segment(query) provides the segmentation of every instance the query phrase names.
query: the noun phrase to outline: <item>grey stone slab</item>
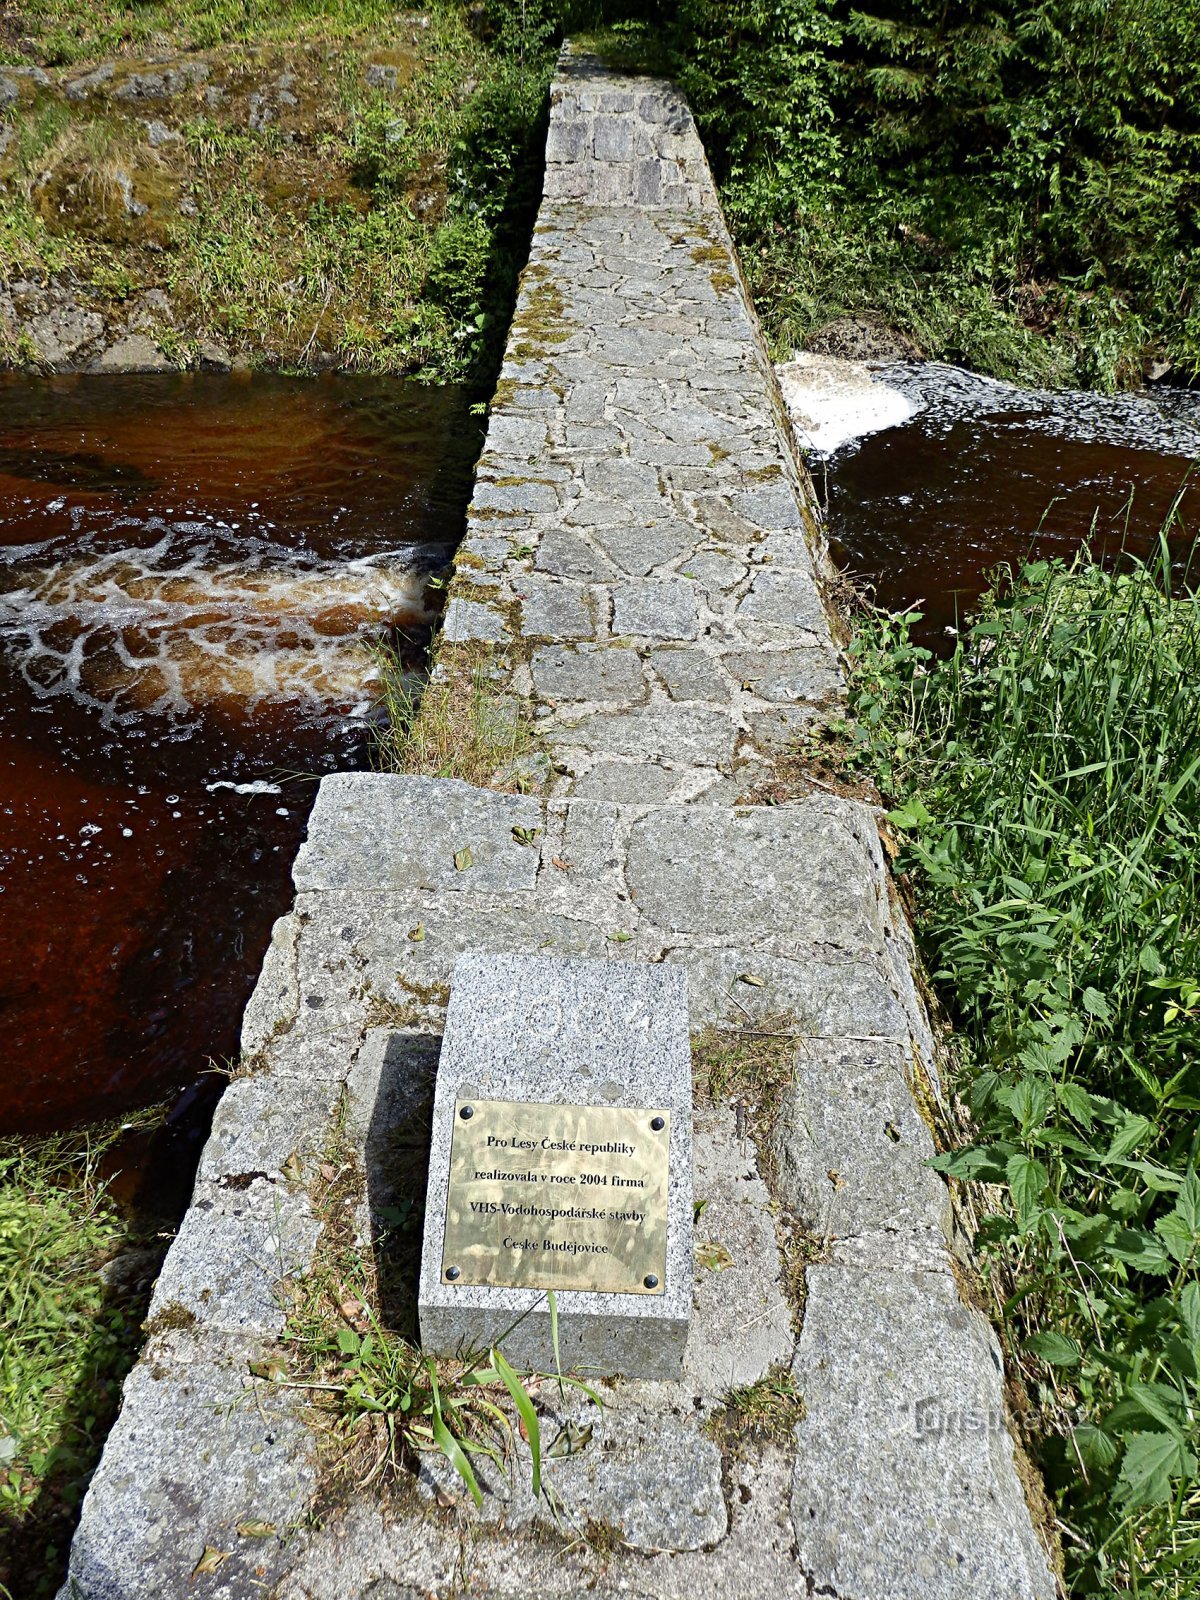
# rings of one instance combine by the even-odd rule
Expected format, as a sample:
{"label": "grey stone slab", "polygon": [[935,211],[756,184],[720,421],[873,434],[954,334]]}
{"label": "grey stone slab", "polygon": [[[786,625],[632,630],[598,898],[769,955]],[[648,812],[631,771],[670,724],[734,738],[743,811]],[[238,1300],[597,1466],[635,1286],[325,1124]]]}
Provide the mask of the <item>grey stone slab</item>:
{"label": "grey stone slab", "polygon": [[[253,1379],[247,1369],[248,1348],[222,1353],[179,1334],[155,1338],[125,1384],[122,1410],[109,1436],[102,1462],[85,1497],[71,1551],[65,1595],[71,1600],[154,1600],[200,1592],[214,1600],[236,1600],[273,1586],[294,1561],[290,1539],[305,1518],[317,1486],[316,1444],[301,1418],[303,1401],[298,1392]],[[212,1576],[197,1579],[192,1574],[207,1545],[229,1556]],[[236,1525],[254,1521],[273,1527],[269,1538],[241,1536]]]}
{"label": "grey stone slab", "polygon": [[521,628],[526,637],[547,638],[556,640],[592,638],[596,631],[583,589],[574,584],[548,577],[531,576],[513,579],[513,587],[521,600]]}
{"label": "grey stone slab", "polygon": [[770,567],[758,569],[749,591],[741,600],[735,613],[739,620],[784,624],[792,628],[811,630],[828,635],[828,625],[822,601],[813,576],[808,572],[780,570]]}
{"label": "grey stone slab", "polygon": [[627,877],[642,913],[672,932],[727,932],[763,938],[775,935],[864,952],[881,949],[883,936],[874,871],[838,806],[800,804],[729,811],[719,808],[660,809],[632,825]]}
{"label": "grey stone slab", "polygon": [[322,782],[294,870],[297,890],[438,888],[456,891],[516,891],[532,889],[537,869],[537,851],[520,842],[513,830],[541,827],[540,805],[534,798],[479,790],[459,781],[394,774],[336,774]]}
{"label": "grey stone slab", "polygon": [[698,537],[697,531],[685,523],[667,518],[656,518],[652,524],[618,523],[597,528],[593,537],[620,571],[639,578],[682,557],[695,547]]}
{"label": "grey stone slab", "polygon": [[554,485],[531,477],[517,481],[491,482],[484,480],[477,481],[473,495],[470,510],[476,514],[482,511],[505,513],[532,513],[554,511],[558,508],[559,498]]}
{"label": "grey stone slab", "polygon": [[197,1177],[198,1184],[246,1185],[256,1177],[267,1177],[277,1184],[284,1182],[283,1168],[294,1157],[306,1172],[319,1161],[329,1138],[339,1085],[324,1079],[289,1087],[286,1093],[269,1073],[234,1080],[224,1092],[214,1114],[210,1135],[202,1152]]}
{"label": "grey stone slab", "polygon": [[871,1272],[832,1266],[809,1267],[805,1316],[793,1371],[805,1397],[806,1418],[797,1426],[792,1509],[798,1560],[818,1592],[899,1600],[963,1600],[964,1596],[1051,1600],[1056,1591],[1022,1496],[1004,1415],[1002,1362],[994,1334],[982,1316],[962,1305],[952,1276],[931,1273]]}
{"label": "grey stone slab", "polygon": [[720,712],[683,704],[657,704],[619,713],[607,712],[567,725],[547,728],[546,735],[561,756],[567,746],[607,755],[622,755],[644,761],[667,760],[681,765],[719,766],[731,760],[738,730],[732,720]]}
{"label": "grey stone slab", "polygon": [[599,116],[594,123],[593,147],[595,158],[599,161],[625,162],[633,156],[633,128],[628,118],[616,116]]}
{"label": "grey stone slab", "polygon": [[455,966],[437,1082],[420,1284],[420,1321],[423,1346],[440,1353],[484,1348],[501,1337],[511,1360],[549,1372],[555,1363],[545,1291],[446,1283],[441,1271],[455,1105],[458,1097],[665,1108],[670,1112],[667,1258],[664,1291],[653,1295],[562,1291],[557,1295],[559,1343],[564,1367],[665,1378],[679,1376],[692,1304],[691,1221],[692,1217],[691,1072],[685,975],[663,967],[477,953],[465,955]]}
{"label": "grey stone slab", "polygon": [[582,798],[620,802],[626,804],[659,804],[671,798],[680,787],[681,773],[658,765],[634,761],[600,761],[576,779],[572,793]]}
{"label": "grey stone slab", "polygon": [[932,1137],[918,1111],[907,1080],[912,1055],[903,1043],[878,1040],[809,1040],[798,1050],[794,1080],[785,1092],[773,1134],[779,1193],[811,1231],[823,1237],[917,1233],[927,1237],[929,1250],[942,1252],[950,1220],[949,1197],[944,1181],[924,1163],[936,1153]]}
{"label": "grey stone slab", "polygon": [[[747,1452],[726,1464],[729,1531],[718,1542],[692,1550],[643,1551],[620,1539],[612,1550],[578,1537],[516,1538],[509,1517],[495,1536],[475,1534],[469,1545],[469,1577],[480,1592],[501,1600],[527,1600],[534,1595],[554,1596],[554,1600],[583,1600],[620,1595],[639,1600],[760,1600],[766,1593],[788,1598],[803,1593],[804,1578],[790,1552],[792,1537],[788,1507],[789,1473],[782,1450],[768,1446],[761,1454]],[[376,1506],[359,1504],[296,1540],[296,1568],[278,1591],[279,1600],[422,1600],[449,1594],[463,1565],[464,1529],[460,1511],[385,1518]],[[658,1476],[667,1492],[682,1496],[689,1480],[675,1473]]]}
{"label": "grey stone slab", "polygon": [[584,461],[583,476],[588,490],[592,495],[613,500],[621,504],[643,501],[648,497],[658,497],[658,476],[653,467],[621,457],[604,457],[599,459]]}
{"label": "grey stone slab", "polygon": [[449,600],[442,624],[442,637],[446,642],[461,643],[473,641],[498,642],[507,635],[506,620],[502,612],[484,603],[455,596]]}
{"label": "grey stone slab", "polygon": [[731,689],[729,682],[711,656],[702,651],[679,648],[669,648],[656,651],[650,656],[651,664],[662,680],[673,700],[696,700],[723,703],[730,699]]}
{"label": "grey stone slab", "polygon": [[535,651],[531,660],[531,670],[536,691],[550,700],[609,701],[631,704],[644,697],[645,689],[642,662],[634,650],[622,648],[576,649],[561,645],[548,645]]}
{"label": "grey stone slab", "polygon": [[769,531],[803,527],[796,493],[782,473],[779,477],[736,492],[730,497],[733,511],[758,528]]}
{"label": "grey stone slab", "polygon": [[566,530],[551,530],[544,535],[537,548],[535,562],[539,571],[589,584],[606,581],[615,576],[615,569],[605,557],[591,548],[584,539]]}
{"label": "grey stone slab", "polygon": [[297,1013],[299,1002],[297,970],[297,943],[301,927],[293,911],[275,922],[255,987],[243,1015],[240,1040],[242,1057],[252,1057],[291,1025]]}
{"label": "grey stone slab", "polygon": [[696,1286],[695,1323],[705,1336],[689,1340],[682,1380],[692,1395],[712,1404],[733,1390],[757,1383],[775,1369],[790,1366],[795,1344],[791,1309],[782,1286],[782,1262],[775,1231],[775,1204],[759,1172],[754,1148],[745,1137],[738,1139],[734,1111],[729,1107],[709,1107],[697,1112],[695,1130],[695,1201],[704,1205],[695,1225]]}
{"label": "grey stone slab", "polygon": [[641,1418],[627,1414],[612,1419],[608,1439],[592,1440],[601,1447],[586,1449],[555,1464],[551,1481],[566,1510],[567,1519],[583,1531],[589,1522],[614,1528],[629,1547],[645,1551],[681,1551],[702,1549],[723,1539],[729,1525],[721,1483],[721,1456],[714,1443],[699,1432],[657,1412]]}
{"label": "grey stone slab", "polygon": [[576,1452],[551,1456],[542,1464],[547,1497],[535,1502],[530,1490],[531,1466],[526,1449],[515,1452],[508,1470],[501,1472],[485,1460],[478,1474],[484,1504],[477,1510],[469,1504],[462,1481],[444,1458],[429,1456],[423,1460],[417,1486],[428,1499],[457,1502],[462,1519],[509,1530],[540,1522],[548,1532],[583,1535],[597,1525],[611,1529],[631,1551],[695,1551],[718,1542],[726,1532],[728,1520],[721,1484],[721,1454],[702,1431],[699,1416],[681,1422],[655,1397],[644,1405],[632,1393],[611,1399],[603,1408],[551,1398],[541,1419],[545,1449],[569,1427],[591,1430],[587,1442]]}
{"label": "grey stone slab", "polygon": [[733,651],[721,658],[731,677],[762,699],[773,702],[819,702],[828,697],[842,694],[845,687],[835,654],[822,646],[813,646],[772,651]]}
{"label": "grey stone slab", "polygon": [[615,903],[609,920],[598,924],[581,915],[568,916],[556,908],[520,900],[506,902],[495,897],[415,893],[387,897],[386,918],[380,918],[380,904],[368,909],[369,921],[355,948],[362,964],[359,980],[379,1002],[388,1004],[406,1019],[404,1025],[441,1027],[452,968],[463,951],[486,949],[516,953],[552,951],[560,955],[616,959],[624,947],[612,944],[607,935],[622,925]]}
{"label": "grey stone slab", "polygon": [[658,639],[694,639],[699,631],[699,610],[695,586],[683,579],[647,579],[639,582],[616,585],[613,591],[613,630],[616,635]]}
{"label": "grey stone slab", "polygon": [[[825,960],[811,950],[787,954],[769,946],[732,940],[719,944],[667,940],[665,959],[685,966],[688,971],[694,1025],[784,1014],[791,1016],[798,1035],[838,1036],[859,1035],[902,1039],[908,1036],[907,1015],[896,995],[888,968],[864,954],[861,959]],[[742,975],[751,974],[759,983],[746,985]]]}
{"label": "grey stone slab", "polygon": [[490,452],[532,459],[545,450],[548,440],[547,428],[543,418],[525,417],[497,409],[490,417],[485,448]]}
{"label": "grey stone slab", "polygon": [[220,1181],[200,1186],[166,1258],[151,1299],[148,1322],[188,1320],[197,1329],[262,1337],[279,1335],[285,1323],[284,1280],[308,1267],[320,1227],[310,1208],[306,1193],[259,1177],[246,1188],[223,1188]]}
{"label": "grey stone slab", "polygon": [[681,575],[696,582],[706,595],[711,609],[720,610],[726,596],[748,577],[748,569],[744,563],[715,551],[704,549],[691,554],[680,569]]}
{"label": "grey stone slab", "polygon": [[612,875],[616,884],[620,882],[618,875],[623,864],[623,843],[619,835],[619,811],[615,804],[573,797],[568,801],[552,801],[547,811],[562,817],[561,858],[571,862],[572,883],[576,885],[583,879],[599,880]]}
{"label": "grey stone slab", "polygon": [[761,752],[791,751],[796,748],[801,738],[829,717],[843,715],[843,707],[840,703],[829,701],[821,705],[805,704],[773,707],[770,711],[751,711],[745,717],[747,731],[755,746]]}

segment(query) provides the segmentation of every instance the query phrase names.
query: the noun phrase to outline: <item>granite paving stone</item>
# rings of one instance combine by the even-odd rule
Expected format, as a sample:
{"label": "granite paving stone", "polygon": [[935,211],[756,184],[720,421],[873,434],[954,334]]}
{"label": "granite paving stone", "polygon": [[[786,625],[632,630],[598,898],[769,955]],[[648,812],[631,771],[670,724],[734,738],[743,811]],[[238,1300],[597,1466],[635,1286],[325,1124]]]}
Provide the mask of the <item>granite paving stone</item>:
{"label": "granite paving stone", "polygon": [[1022,1499],[1004,1412],[1002,1362],[994,1334],[980,1314],[963,1304],[950,1273],[870,1272],[834,1266],[809,1267],[804,1321],[793,1371],[805,1395],[805,1416],[796,1429],[792,1508],[798,1561],[818,1593],[906,1600],[961,1600],[964,1595],[1010,1600],[1051,1600],[1057,1593]]}
{"label": "granite paving stone", "polygon": [[662,579],[615,585],[613,591],[613,632],[619,636],[633,636],[652,639],[694,639],[699,631],[699,610],[695,586],[683,579]]}
{"label": "granite paving stone", "polygon": [[561,645],[548,645],[535,651],[530,662],[536,693],[553,700],[596,701],[618,701],[624,704],[636,703],[644,691],[644,675],[640,659],[634,650],[621,648],[575,649]]}

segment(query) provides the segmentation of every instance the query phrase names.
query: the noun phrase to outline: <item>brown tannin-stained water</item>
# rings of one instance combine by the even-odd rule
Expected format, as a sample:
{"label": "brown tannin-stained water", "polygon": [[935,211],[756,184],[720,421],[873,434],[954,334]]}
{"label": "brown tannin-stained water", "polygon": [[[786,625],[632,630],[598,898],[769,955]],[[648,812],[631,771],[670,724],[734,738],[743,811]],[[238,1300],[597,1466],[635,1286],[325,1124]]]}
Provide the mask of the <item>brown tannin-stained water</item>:
{"label": "brown tannin-stained water", "polygon": [[1179,498],[1179,514],[1168,539],[1177,562],[1183,562],[1200,527],[1200,479],[1192,469],[1200,454],[1200,395],[1177,390],[1124,396],[1026,391],[937,365],[896,364],[877,371],[877,380],[903,393],[914,409],[908,421],[844,444],[826,459],[810,462],[818,488],[827,487],[830,542],[837,563],[872,586],[877,603],[895,611],[914,605],[923,613],[922,641],[946,649],[951,629],[973,610],[992,573],[1002,563],[1016,568],[1030,558],[1073,557],[1086,539],[1097,553],[1115,559],[1123,548],[1142,556],[1156,547],[1158,532]]}
{"label": "brown tannin-stained water", "polygon": [[239,1023],[275,919],[290,903],[290,870],[320,773],[368,763],[372,635],[398,628],[418,656],[433,614],[428,580],[445,566],[460,535],[481,433],[461,392],[378,378],[159,377],[0,378],[0,1131],[38,1130],[120,1113],[196,1081],[209,1060],[235,1057]]}

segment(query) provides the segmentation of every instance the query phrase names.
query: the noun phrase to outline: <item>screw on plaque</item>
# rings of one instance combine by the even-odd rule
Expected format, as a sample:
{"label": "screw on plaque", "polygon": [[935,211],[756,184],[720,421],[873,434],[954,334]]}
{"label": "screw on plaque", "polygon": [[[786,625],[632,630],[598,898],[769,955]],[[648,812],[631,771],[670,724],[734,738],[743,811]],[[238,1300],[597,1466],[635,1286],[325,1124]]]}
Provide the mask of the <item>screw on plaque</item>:
{"label": "screw on plaque", "polygon": [[653,1131],[661,1131],[665,1126],[665,1119],[659,1115],[651,1119],[650,1126]]}
{"label": "screw on plaque", "polygon": [[461,1269],[453,1265],[445,1268],[445,1276],[448,1281],[454,1282],[461,1276]]}
{"label": "screw on plaque", "polygon": [[644,1286],[648,1289],[654,1289],[658,1287],[659,1280],[657,1276],[653,1274],[647,1274],[643,1280]]}
{"label": "screw on plaque", "polygon": [[459,1114],[461,1119],[468,1120],[474,1115],[474,1107],[470,1105],[464,1105],[460,1110]]}

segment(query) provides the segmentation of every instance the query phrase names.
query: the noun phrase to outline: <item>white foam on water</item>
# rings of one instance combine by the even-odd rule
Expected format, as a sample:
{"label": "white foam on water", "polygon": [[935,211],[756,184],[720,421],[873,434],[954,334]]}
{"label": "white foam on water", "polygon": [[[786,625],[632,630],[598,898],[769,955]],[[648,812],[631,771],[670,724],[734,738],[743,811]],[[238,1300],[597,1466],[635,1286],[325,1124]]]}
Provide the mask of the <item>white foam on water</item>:
{"label": "white foam on water", "polygon": [[234,563],[202,550],[181,560],[179,543],[168,534],[150,549],[129,548],[89,554],[51,564],[28,559],[0,564],[0,642],[38,698],[65,693],[98,709],[106,723],[145,713],[181,716],[214,706],[241,713],[275,701],[320,705],[360,703],[374,673],[363,642],[388,626],[422,624],[432,620],[423,596],[431,562],[420,546],[338,563],[293,556],[279,547]]}
{"label": "white foam on water", "polygon": [[205,784],[206,790],[211,793],[224,790],[243,795],[282,795],[282,786],[262,780],[240,783],[229,780],[218,780]]}
{"label": "white foam on water", "polygon": [[800,444],[804,451],[826,456],[853,439],[907,422],[919,407],[900,390],[877,380],[867,364],[801,352],[776,369],[789,417]]}

